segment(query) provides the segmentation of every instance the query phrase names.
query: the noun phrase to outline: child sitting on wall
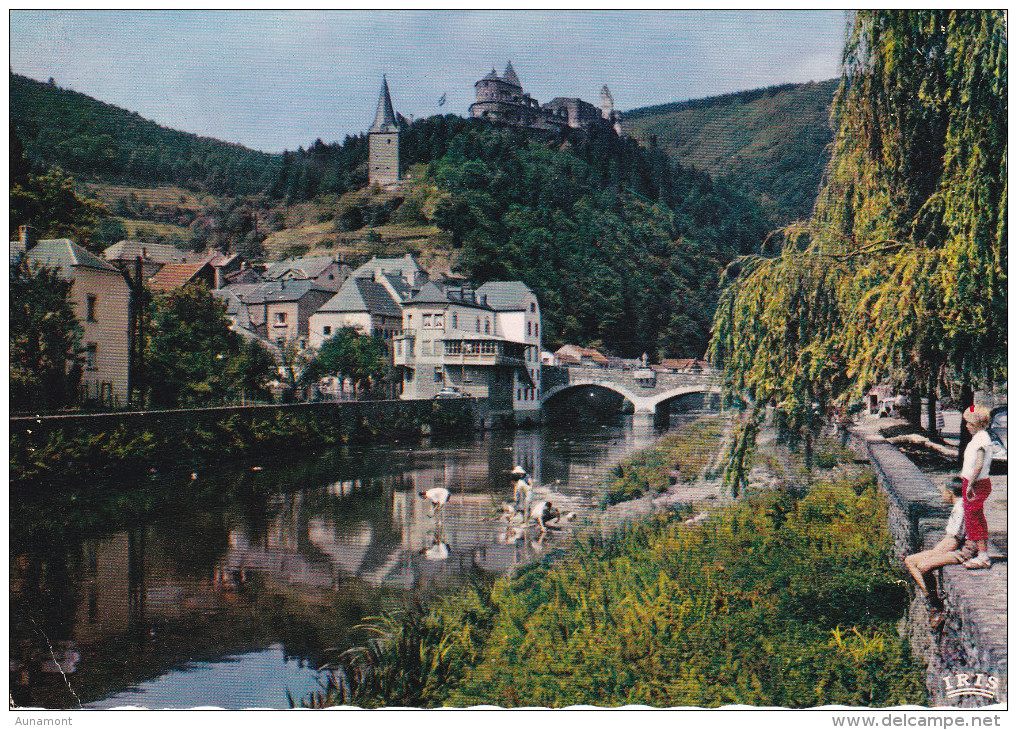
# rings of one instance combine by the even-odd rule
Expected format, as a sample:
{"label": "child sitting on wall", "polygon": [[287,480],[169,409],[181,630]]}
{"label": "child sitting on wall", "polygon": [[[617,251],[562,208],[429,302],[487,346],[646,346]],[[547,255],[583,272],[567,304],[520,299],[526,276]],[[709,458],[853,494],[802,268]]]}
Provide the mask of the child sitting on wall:
{"label": "child sitting on wall", "polygon": [[938,591],[934,569],[948,565],[964,563],[975,555],[975,543],[965,540],[965,513],[962,481],[957,477],[953,482],[951,490],[939,486],[945,502],[954,504],[946,528],[946,536],[935,545],[932,549],[909,555],[905,558],[905,564],[925,596],[930,608],[930,625],[934,628],[938,628],[945,618],[945,609]]}

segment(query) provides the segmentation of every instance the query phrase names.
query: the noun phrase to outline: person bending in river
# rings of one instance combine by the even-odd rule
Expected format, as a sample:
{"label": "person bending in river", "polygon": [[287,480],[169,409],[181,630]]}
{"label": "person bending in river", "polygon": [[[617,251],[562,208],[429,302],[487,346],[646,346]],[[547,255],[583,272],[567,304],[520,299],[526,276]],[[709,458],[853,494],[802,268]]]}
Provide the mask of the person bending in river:
{"label": "person bending in river", "polygon": [[989,410],[983,406],[972,406],[963,412],[963,421],[973,437],[965,448],[961,473],[964,496],[965,529],[968,539],[976,543],[978,551],[977,556],[965,562],[964,566],[969,569],[980,569],[990,567],[991,563],[987,550],[987,523],[984,514],[984,503],[991,491],[991,483],[989,476],[993,453],[991,440],[986,429],[991,421]]}
{"label": "person bending in river", "polygon": [[950,491],[940,485],[944,500],[954,505],[945,529],[947,535],[931,549],[908,555],[905,559],[905,565],[924,594],[930,608],[930,625],[934,628],[938,628],[945,618],[945,608],[938,590],[934,569],[948,565],[964,563],[975,555],[976,548],[974,543],[965,539],[963,490],[960,479],[956,479]]}

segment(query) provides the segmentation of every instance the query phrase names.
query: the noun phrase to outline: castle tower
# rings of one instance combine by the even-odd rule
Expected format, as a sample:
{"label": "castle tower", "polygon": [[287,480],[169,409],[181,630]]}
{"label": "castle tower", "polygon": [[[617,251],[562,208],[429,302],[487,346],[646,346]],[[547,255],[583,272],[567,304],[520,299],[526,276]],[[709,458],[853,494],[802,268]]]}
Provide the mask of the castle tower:
{"label": "castle tower", "polygon": [[601,111],[602,117],[610,123],[618,137],[622,136],[622,114],[614,110],[614,104],[613,97],[606,83],[602,88],[601,93]]}
{"label": "castle tower", "polygon": [[614,107],[613,97],[606,83],[602,88],[601,93],[601,110],[603,118],[610,121]]}
{"label": "castle tower", "polygon": [[399,128],[393,108],[386,79],[384,75],[374,123],[369,130],[369,183],[384,185],[399,182]]}

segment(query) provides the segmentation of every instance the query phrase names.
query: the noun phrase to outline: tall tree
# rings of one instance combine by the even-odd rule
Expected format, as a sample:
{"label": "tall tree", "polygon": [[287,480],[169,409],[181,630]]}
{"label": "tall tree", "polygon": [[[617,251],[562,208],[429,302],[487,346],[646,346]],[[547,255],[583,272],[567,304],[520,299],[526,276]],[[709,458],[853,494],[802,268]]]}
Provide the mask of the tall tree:
{"label": "tall tree", "polygon": [[80,355],[81,328],[77,321],[70,300],[71,282],[60,278],[54,269],[30,265],[22,253],[12,265],[10,275],[10,390],[12,411],[55,409],[73,402],[82,374]]}
{"label": "tall tree", "polygon": [[242,392],[251,397],[263,396],[266,382],[275,375],[273,357],[252,350],[236,333],[231,331],[225,315],[225,304],[218,300],[202,285],[191,284],[155,298],[146,358],[145,382],[150,386],[149,402],[155,407],[189,407],[222,405],[236,399]]}
{"label": "tall tree", "polygon": [[[887,380],[932,395],[940,372],[945,368],[966,382],[991,383],[1006,375],[1006,216],[1007,82],[1005,17],[998,11],[858,11],[852,19],[843,58],[843,74],[833,110],[835,142],[824,185],[809,224],[783,231],[783,251],[774,258],[747,257],[731,272],[732,284],[723,294],[715,319],[710,356],[723,367],[730,387],[755,397],[757,406],[735,445],[732,465],[745,455],[766,401],[777,401],[779,415],[792,433],[801,435],[814,420],[815,405],[859,396],[874,383]],[[745,479],[736,468],[729,478]]]}
{"label": "tall tree", "polygon": [[343,377],[348,377],[358,386],[363,387],[377,381],[385,375],[387,367],[387,349],[383,340],[360,332],[352,327],[343,327],[332,337],[324,342],[304,372],[304,381],[317,379],[327,375]]}

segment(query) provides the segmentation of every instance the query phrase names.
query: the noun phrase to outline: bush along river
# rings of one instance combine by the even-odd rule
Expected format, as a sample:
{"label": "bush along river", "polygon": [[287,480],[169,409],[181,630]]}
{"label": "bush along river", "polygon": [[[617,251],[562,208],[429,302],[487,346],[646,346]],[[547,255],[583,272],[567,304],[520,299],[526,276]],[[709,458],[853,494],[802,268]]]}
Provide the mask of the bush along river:
{"label": "bush along river", "polygon": [[[282,460],[251,460],[194,473],[146,472],[113,484],[78,483],[59,490],[21,490],[10,506],[11,699],[16,705],[55,708],[139,706],[154,708],[215,707],[289,707],[290,699],[309,696],[326,676],[318,669],[372,636],[362,625],[367,619],[478,585],[566,546],[575,529],[516,535],[496,515],[501,501],[510,499],[509,471],[521,464],[532,476],[538,495],[582,516],[600,511],[611,471],[624,457],[656,441],[658,433],[636,431],[624,420],[609,426],[487,433],[451,441],[429,441],[321,450]],[[418,492],[439,485],[453,494],[437,519]]]}

